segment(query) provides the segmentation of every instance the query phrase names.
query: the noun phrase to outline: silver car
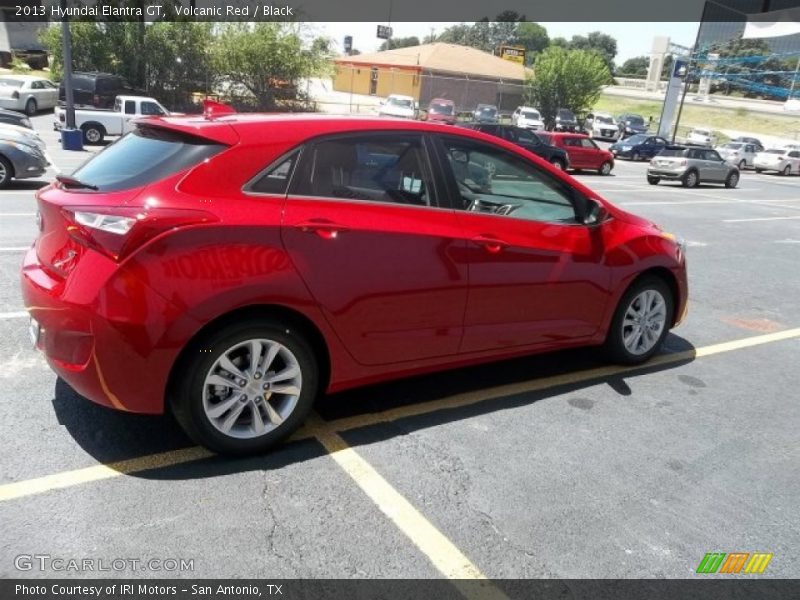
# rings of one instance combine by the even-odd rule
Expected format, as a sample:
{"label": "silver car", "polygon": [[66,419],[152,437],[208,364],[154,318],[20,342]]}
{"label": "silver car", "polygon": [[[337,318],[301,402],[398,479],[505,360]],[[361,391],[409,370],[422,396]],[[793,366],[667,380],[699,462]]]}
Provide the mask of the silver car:
{"label": "silver car", "polygon": [[738,168],[726,162],[715,149],[691,147],[690,148],[672,146],[666,148],[651,160],[647,172],[647,182],[654,186],[661,181],[680,181],[684,187],[694,187],[701,183],[712,183],[723,184],[729,188],[735,188],[739,181],[740,173]]}
{"label": "silver car", "polygon": [[0,133],[0,188],[6,187],[12,179],[20,179],[36,177],[43,175],[49,163],[42,150],[35,143],[20,139],[13,139]]}
{"label": "silver car", "polygon": [[751,143],[737,142],[730,142],[715,148],[726,162],[736,165],[740,171],[747,167],[753,167],[757,151],[755,144]]}
{"label": "silver car", "polygon": [[58,87],[50,80],[40,77],[25,75],[14,75],[10,74],[0,76],[0,108],[22,111],[31,116],[40,110],[51,109],[56,106],[58,99]]}

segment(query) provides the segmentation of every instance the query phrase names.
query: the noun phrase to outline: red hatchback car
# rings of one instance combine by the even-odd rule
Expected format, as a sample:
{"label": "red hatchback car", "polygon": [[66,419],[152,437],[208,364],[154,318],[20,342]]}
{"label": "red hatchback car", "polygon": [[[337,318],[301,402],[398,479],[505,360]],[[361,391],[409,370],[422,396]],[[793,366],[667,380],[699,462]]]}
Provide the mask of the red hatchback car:
{"label": "red hatchback car", "polygon": [[610,174],[614,166],[614,157],[612,153],[602,149],[588,136],[583,134],[554,132],[542,133],[536,133],[548,143],[562,149],[568,153],[570,166],[573,170],[578,171],[583,169],[596,170],[603,175]]}
{"label": "red hatchback car", "polygon": [[82,395],[99,404],[134,413],[160,413],[169,408],[193,439],[220,453],[258,452],[282,440],[303,422],[317,394],[457,366],[582,345],[603,345],[617,362],[638,363],[649,359],[686,310],[687,284],[683,245],[652,223],[621,210],[533,154],[498,138],[448,126],[421,122],[305,115],[227,115],[216,118],[188,117],[149,118],[80,167],[37,193],[40,234],[23,261],[22,287],[34,341],[58,375]]}

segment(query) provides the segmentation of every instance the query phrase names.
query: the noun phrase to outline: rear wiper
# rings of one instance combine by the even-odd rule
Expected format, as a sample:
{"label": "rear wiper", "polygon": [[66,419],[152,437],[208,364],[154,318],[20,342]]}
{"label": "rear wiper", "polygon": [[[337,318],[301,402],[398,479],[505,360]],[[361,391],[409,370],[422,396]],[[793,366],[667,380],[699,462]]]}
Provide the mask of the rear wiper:
{"label": "rear wiper", "polygon": [[64,175],[57,175],[56,180],[68,187],[87,189],[95,191],[100,190],[97,186],[83,182],[76,178]]}

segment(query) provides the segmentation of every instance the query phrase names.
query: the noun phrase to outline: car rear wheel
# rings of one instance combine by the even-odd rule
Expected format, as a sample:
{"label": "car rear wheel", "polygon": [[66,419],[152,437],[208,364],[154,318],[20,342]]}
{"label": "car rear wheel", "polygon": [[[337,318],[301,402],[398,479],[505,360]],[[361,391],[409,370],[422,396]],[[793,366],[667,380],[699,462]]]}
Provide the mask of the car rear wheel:
{"label": "car rear wheel", "polygon": [[318,364],[313,350],[301,333],[290,326],[273,321],[260,320],[242,322],[217,331],[189,349],[176,374],[171,404],[175,417],[190,437],[213,451],[229,454],[250,454],[264,451],[285,439],[303,423],[313,404],[318,389]]}
{"label": "car rear wheel", "polygon": [[660,178],[658,177],[649,176],[648,175],[647,180],[650,185],[656,185],[660,182]]}
{"label": "car rear wheel", "polygon": [[602,175],[608,175],[611,173],[612,167],[611,163],[607,161],[601,165],[599,169],[599,173]]}
{"label": "car rear wheel", "polygon": [[29,116],[35,115],[38,109],[37,103],[34,98],[30,98],[26,103],[25,108],[25,113]]}
{"label": "car rear wheel", "polygon": [[631,155],[631,157],[632,161],[636,162],[640,161],[641,157],[641,156],[638,151],[634,151]]}
{"label": "car rear wheel", "polygon": [[674,301],[670,289],[661,278],[653,276],[644,276],[633,283],[623,296],[618,305],[605,344],[606,353],[616,362],[624,364],[638,364],[646,361],[657,352],[668,332],[673,319]]}
{"label": "car rear wheel", "polygon": [[560,159],[551,159],[551,163],[556,169],[563,170],[565,169],[565,165],[563,161]]}
{"label": "car rear wheel", "polygon": [[739,179],[739,173],[733,170],[727,177],[725,181],[725,188],[734,188],[738,185]]}
{"label": "car rear wheel", "polygon": [[13,176],[13,167],[9,161],[4,157],[0,156],[0,188],[4,188],[8,186]]}
{"label": "car rear wheel", "polygon": [[688,188],[692,188],[697,186],[699,182],[698,174],[693,170],[686,173],[683,178],[682,181],[683,186]]}
{"label": "car rear wheel", "polygon": [[787,164],[783,169],[781,172],[781,175],[786,176],[788,176],[789,175],[791,170],[790,165]]}
{"label": "car rear wheel", "polygon": [[99,144],[103,141],[105,133],[101,125],[94,124],[85,124],[82,128],[85,144]]}

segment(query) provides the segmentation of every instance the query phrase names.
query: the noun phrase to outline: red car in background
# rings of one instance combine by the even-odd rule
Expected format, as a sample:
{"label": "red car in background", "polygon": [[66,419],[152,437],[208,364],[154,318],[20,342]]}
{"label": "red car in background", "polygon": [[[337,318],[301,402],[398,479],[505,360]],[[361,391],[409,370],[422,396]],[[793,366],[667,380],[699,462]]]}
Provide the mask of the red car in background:
{"label": "red car in background", "polygon": [[217,452],[240,453],[260,452],[282,440],[303,423],[317,395],[384,380],[533,353],[586,345],[603,346],[613,360],[635,365],[651,358],[686,311],[687,282],[683,244],[649,221],[622,210],[530,152],[497,137],[434,123],[309,115],[227,115],[149,118],[77,169],[37,192],[39,236],[24,258],[21,275],[24,302],[31,317],[30,336],[56,373],[80,394],[101,405],[135,413],[161,413],[169,409],[192,438]]}
{"label": "red car in background", "polygon": [[612,153],[602,149],[588,136],[584,134],[553,132],[535,132],[538,136],[551,145],[561,148],[568,153],[570,166],[574,171],[587,170],[596,170],[603,175],[610,174],[614,166],[614,157]]}
{"label": "red car in background", "polygon": [[437,122],[449,124],[454,124],[457,122],[456,109],[454,101],[440,98],[433,98],[429,104],[427,114],[427,120],[433,122]]}

